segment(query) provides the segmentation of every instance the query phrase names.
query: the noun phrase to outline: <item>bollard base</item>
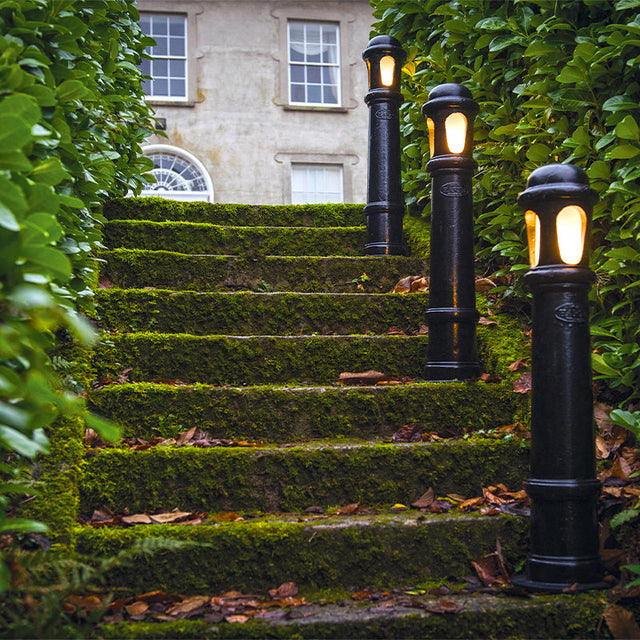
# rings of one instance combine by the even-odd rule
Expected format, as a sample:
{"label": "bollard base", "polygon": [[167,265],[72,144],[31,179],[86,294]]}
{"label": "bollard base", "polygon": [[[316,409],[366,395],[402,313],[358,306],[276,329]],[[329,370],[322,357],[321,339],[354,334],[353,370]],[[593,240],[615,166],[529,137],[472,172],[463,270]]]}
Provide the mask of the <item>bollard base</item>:
{"label": "bollard base", "polygon": [[546,582],[529,579],[526,575],[522,574],[512,577],[511,583],[517,586],[535,592],[543,591],[555,593],[564,593],[582,592],[590,590],[601,590],[610,588],[610,585],[603,581],[587,583],[566,583]]}
{"label": "bollard base", "polygon": [[477,379],[480,374],[480,368],[477,362],[430,362],[424,367],[423,374],[426,381],[433,382],[460,381],[467,381]]}

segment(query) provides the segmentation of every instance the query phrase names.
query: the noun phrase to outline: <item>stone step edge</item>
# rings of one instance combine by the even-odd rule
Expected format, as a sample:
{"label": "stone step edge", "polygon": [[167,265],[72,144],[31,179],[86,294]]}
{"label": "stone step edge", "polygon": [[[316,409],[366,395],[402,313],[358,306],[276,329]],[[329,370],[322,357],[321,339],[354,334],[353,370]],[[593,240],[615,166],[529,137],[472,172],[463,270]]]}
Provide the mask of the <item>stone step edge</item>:
{"label": "stone step edge", "polygon": [[[94,557],[111,556],[129,548],[133,553],[143,549],[160,553],[166,560],[155,562],[151,554],[146,562],[140,558],[134,567],[119,572],[118,584],[132,588],[196,594],[201,590],[266,590],[286,582],[294,582],[307,590],[398,586],[454,577],[459,581],[465,576],[474,574],[472,560],[496,552],[496,540],[500,540],[503,559],[510,566],[524,560],[528,537],[528,518],[509,515],[496,516],[428,514],[413,510],[395,514],[324,516],[298,514],[271,516],[232,521],[219,519],[206,523],[189,525],[153,524],[125,527],[75,527],[76,549],[80,554]],[[174,557],[174,563],[167,567],[167,555]]]}
{"label": "stone step edge", "polygon": [[[234,622],[234,617],[216,622],[200,620],[185,620],[166,622],[125,622],[110,625],[102,624],[99,628],[100,637],[107,639],[117,638],[146,639],[174,638],[229,639],[299,638],[308,639],[326,638],[337,639],[351,638],[376,639],[380,638],[440,640],[448,638],[596,638],[601,637],[602,616],[607,604],[603,592],[554,596],[537,595],[527,599],[496,595],[448,596],[444,598],[415,597],[416,606],[394,607],[349,601],[337,604],[312,603],[306,606],[285,608],[286,615],[269,620],[251,619],[245,622]],[[455,613],[432,613],[442,611],[447,606],[452,609],[462,607]]]}
{"label": "stone step edge", "polygon": [[432,487],[438,497],[451,494],[473,497],[482,495],[482,488],[503,482],[511,491],[521,489],[529,471],[529,452],[525,440],[472,438],[467,440],[442,441],[430,443],[382,444],[343,442],[313,442],[292,446],[264,445],[257,447],[155,447],[143,451],[126,448],[88,450],[83,465],[83,473],[79,486],[80,499],[79,514],[86,519],[96,509],[106,506],[115,513],[140,513],[162,509],[215,513],[236,512],[303,511],[309,507],[359,503],[363,505],[388,504],[411,504]]}
{"label": "stone step edge", "polygon": [[156,436],[171,437],[194,426],[218,438],[286,443],[304,439],[342,436],[366,439],[391,437],[398,429],[410,424],[416,425],[420,433],[427,432],[443,437],[459,436],[481,429],[486,430],[520,422],[526,424],[529,413],[529,396],[514,393],[510,382],[498,384],[411,382],[413,383],[372,386],[260,385],[243,387],[194,384],[181,386],[152,383],[135,383],[111,385],[87,393],[91,408],[97,413],[114,420],[123,427],[124,436],[151,439]]}

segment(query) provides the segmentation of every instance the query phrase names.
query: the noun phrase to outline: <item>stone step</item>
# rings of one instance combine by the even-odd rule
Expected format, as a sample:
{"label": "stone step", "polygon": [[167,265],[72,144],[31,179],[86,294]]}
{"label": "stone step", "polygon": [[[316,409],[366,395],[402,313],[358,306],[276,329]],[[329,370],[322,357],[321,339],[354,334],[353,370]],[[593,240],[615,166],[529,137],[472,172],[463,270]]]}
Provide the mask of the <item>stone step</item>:
{"label": "stone step", "polygon": [[428,293],[398,294],[322,294],[231,292],[204,292],[160,290],[118,289],[99,289],[96,293],[97,312],[103,327],[111,331],[150,331],[168,333],[259,335],[287,335],[385,333],[394,325],[402,330],[418,331],[425,320],[424,314],[428,304]]}
{"label": "stone step", "polygon": [[79,488],[80,498],[79,514],[87,518],[96,509],[106,506],[115,513],[140,513],[159,509],[210,512],[272,512],[303,511],[309,507],[358,503],[368,506],[399,503],[409,505],[432,487],[438,496],[453,493],[465,496],[482,495],[482,487],[503,482],[510,489],[519,490],[527,474],[528,449],[520,439],[474,439],[406,444],[376,444],[342,441],[331,442],[321,441],[292,446],[218,447],[203,448],[195,447],[160,446],[144,450],[125,448],[92,449],[88,451]]}
{"label": "stone step", "polygon": [[445,578],[452,580],[475,574],[471,561],[496,550],[496,540],[500,541],[504,561],[513,564],[524,558],[528,535],[526,518],[509,515],[494,516],[430,514],[414,510],[392,513],[385,509],[377,515],[327,515],[298,514],[254,517],[236,521],[214,518],[197,525],[137,525],[132,527],[78,528],[76,532],[78,552],[92,557],[113,556],[137,542],[157,538],[192,542],[158,557],[139,557],[135,565],[115,570],[107,578],[112,586],[124,587],[140,594],[158,590],[170,593],[193,594],[238,590],[247,593],[262,593],[285,582],[294,582],[308,592],[324,589],[345,590],[413,585]]}
{"label": "stone step", "polygon": [[104,228],[104,244],[110,248],[130,248],[150,250],[165,250],[191,254],[214,254],[250,256],[263,255],[295,256],[302,255],[316,256],[329,255],[360,256],[364,254],[366,232],[364,227],[327,227],[317,228],[295,227],[258,227],[224,226],[205,223],[177,222],[159,222],[131,220],[118,220],[107,223]]}
{"label": "stone step", "polygon": [[111,199],[103,205],[103,216],[109,220],[147,220],[160,222],[169,221],[194,222],[238,226],[264,226],[357,227],[365,224],[364,205],[360,204],[258,205],[224,204],[201,202],[185,202],[156,197],[142,198],[133,198],[128,197]]}
{"label": "stone step", "polygon": [[400,378],[417,378],[421,376],[426,356],[427,336],[195,336],[188,334],[135,333],[107,335],[93,350],[93,372],[95,380],[117,380],[124,370],[131,368],[127,375],[130,382],[174,381],[232,385],[277,384],[291,383],[330,384],[337,381],[342,372],[360,372],[375,369],[389,376]]}
{"label": "stone step", "polygon": [[159,436],[169,438],[193,427],[208,431],[214,438],[282,443],[339,436],[367,440],[391,438],[394,432],[408,424],[419,423],[420,433],[435,433],[442,437],[460,436],[481,429],[488,430],[523,420],[528,410],[528,396],[512,392],[512,384],[460,383],[431,383],[352,387],[278,387],[270,386],[238,387],[202,385],[177,386],[162,384],[140,383],[136,384],[114,384],[89,393],[90,408],[98,414],[112,419],[123,427],[123,436],[150,439]]}
{"label": "stone step", "polygon": [[425,275],[427,268],[425,261],[406,257],[320,257],[314,256],[292,257],[272,256],[248,257],[212,255],[192,255],[163,251],[116,249],[100,253],[100,257],[107,262],[103,269],[103,276],[117,287],[128,289],[150,287],[162,289],[185,289],[199,291],[217,291],[232,290],[355,293],[361,290],[372,293],[389,293],[400,280],[408,275]]}
{"label": "stone step", "polygon": [[377,639],[381,638],[438,640],[472,638],[512,639],[569,638],[603,638],[603,613],[607,605],[603,592],[551,596],[532,596],[524,597],[506,595],[478,594],[445,596],[398,596],[392,593],[378,601],[356,602],[347,597],[336,604],[322,600],[297,607],[271,608],[271,615],[236,621],[231,615],[215,624],[208,620],[183,620],[167,622],[124,622],[100,627],[101,638],[115,638],[199,638],[204,640],[284,638],[314,639],[321,638],[341,640],[348,638]]}

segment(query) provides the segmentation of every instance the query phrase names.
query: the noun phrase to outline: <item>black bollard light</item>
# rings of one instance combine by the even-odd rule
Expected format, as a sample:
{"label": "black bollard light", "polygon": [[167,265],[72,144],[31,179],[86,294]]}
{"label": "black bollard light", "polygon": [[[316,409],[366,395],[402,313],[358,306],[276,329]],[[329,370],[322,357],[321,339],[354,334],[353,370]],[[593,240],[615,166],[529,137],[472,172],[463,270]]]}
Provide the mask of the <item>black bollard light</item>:
{"label": "black bollard light", "polygon": [[591,213],[598,194],[589,187],[588,177],[582,169],[567,164],[541,166],[530,174],[526,190],[519,195],[518,202],[525,211],[531,268],[524,277],[532,293],[532,375],[531,476],[525,485],[532,502],[530,525],[530,552],[527,559],[526,575],[515,577],[514,583],[535,590],[560,591],[572,587],[578,590],[605,588],[599,550],[597,503],[602,484],[596,479],[588,294],[595,276],[589,268],[589,244]]}
{"label": "black bollard light", "polygon": [[399,107],[403,100],[400,90],[401,69],[406,56],[399,42],[393,37],[382,35],[372,38],[363,54],[368,70],[369,90],[364,99],[370,110],[369,129],[368,195],[365,210],[367,222],[367,235],[365,250],[366,255],[400,255],[404,254],[403,233],[404,199],[401,182],[401,164],[399,118]]}
{"label": "black bollard light", "polygon": [[422,111],[427,120],[431,158],[425,167],[432,177],[431,204],[432,212],[430,254],[430,301],[426,316],[429,333],[427,361],[424,371],[425,379],[436,381],[474,379],[480,374],[476,356],[476,327],[479,315],[476,311],[473,232],[472,174],[476,166],[472,156],[473,146],[473,122],[479,108],[467,88],[459,84],[447,83],[438,86],[431,91]]}

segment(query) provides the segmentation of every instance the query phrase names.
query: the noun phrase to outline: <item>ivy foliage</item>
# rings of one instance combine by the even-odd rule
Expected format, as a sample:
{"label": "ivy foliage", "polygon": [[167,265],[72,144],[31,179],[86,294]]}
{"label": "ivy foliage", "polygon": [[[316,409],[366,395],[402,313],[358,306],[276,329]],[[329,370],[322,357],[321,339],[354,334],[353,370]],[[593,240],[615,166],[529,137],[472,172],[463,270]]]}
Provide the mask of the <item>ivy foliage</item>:
{"label": "ivy foliage", "polygon": [[429,151],[425,120],[419,112],[431,89],[443,82],[461,82],[471,90],[480,107],[475,128],[475,157],[478,163],[474,192],[475,219],[478,256],[498,275],[511,275],[506,293],[523,298],[519,276],[528,269],[524,217],[515,200],[524,187],[529,173],[540,165],[565,161],[583,167],[601,198],[594,211],[592,267],[597,274],[592,322],[595,349],[593,363],[597,376],[621,394],[617,399],[640,400],[640,93],[640,0],[511,0],[499,3],[492,0],[373,0],[376,33],[386,33],[399,39],[409,55],[404,72],[401,124],[404,138],[403,176],[407,202],[414,213],[426,202],[422,215],[429,217],[430,179],[424,168]]}
{"label": "ivy foliage", "polygon": [[[22,467],[37,455],[48,451],[51,427],[58,416],[77,415],[85,410],[80,400],[63,389],[49,355],[54,344],[54,332],[65,327],[75,338],[87,344],[94,334],[77,310],[90,307],[96,262],[92,254],[101,243],[101,217],[94,212],[105,198],[138,191],[149,162],[140,156],[140,144],[152,129],[153,117],[144,102],[137,65],[147,43],[138,26],[138,16],[133,0],[0,0],[0,475],[0,533],[42,530],[43,524],[7,517],[8,495],[25,489],[17,481]],[[8,568],[0,560],[0,591],[8,586]],[[99,420],[89,417],[94,427],[107,429]]]}

